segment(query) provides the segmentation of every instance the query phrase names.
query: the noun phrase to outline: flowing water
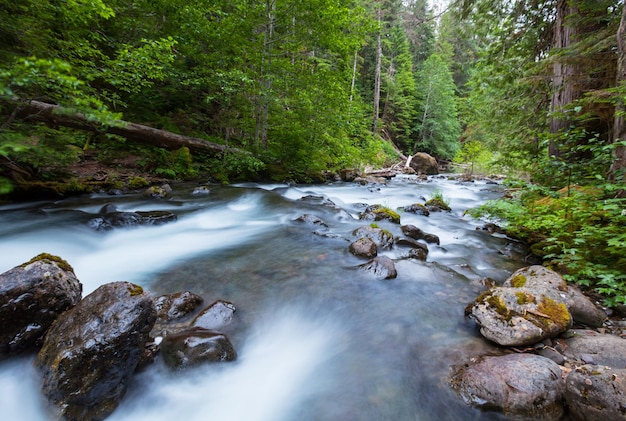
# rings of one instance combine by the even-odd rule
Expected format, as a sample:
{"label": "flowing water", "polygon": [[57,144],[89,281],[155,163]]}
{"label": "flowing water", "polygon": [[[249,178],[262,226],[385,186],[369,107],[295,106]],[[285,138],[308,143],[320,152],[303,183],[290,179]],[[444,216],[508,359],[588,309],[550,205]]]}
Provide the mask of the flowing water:
{"label": "flowing water", "polygon": [[[105,282],[127,280],[138,284],[158,295],[187,289],[203,296],[207,305],[220,298],[236,305],[236,321],[224,329],[237,351],[237,362],[212,364],[173,374],[158,362],[135,376],[126,396],[109,420],[194,420],[217,419],[222,421],[431,420],[503,419],[498,415],[484,413],[466,406],[446,385],[452,366],[491,350],[464,316],[464,307],[481,292],[478,280],[487,276],[499,282],[524,264],[516,244],[502,236],[493,236],[476,229],[483,223],[464,216],[464,211],[501,195],[502,187],[482,182],[458,183],[439,176],[422,183],[410,176],[397,176],[385,185],[361,185],[348,183],[308,186],[249,184],[211,187],[209,194],[193,194],[194,185],[178,185],[168,200],[148,200],[139,195],[110,196],[105,194],[48,202],[0,206],[0,273],[45,252],[67,259],[82,282],[85,296]],[[347,251],[353,229],[369,224],[357,219],[365,204],[381,204],[394,209],[423,201],[438,190],[448,199],[453,212],[433,213],[428,217],[401,212],[402,224],[412,224],[440,237],[441,246],[430,244],[427,262],[404,258],[409,250],[397,247],[380,252],[394,259],[399,277],[382,281],[355,268],[363,262]],[[47,420],[30,355],[0,362],[0,420]],[[115,203],[121,211],[171,210],[179,217],[175,223],[96,232],[87,225],[106,203]],[[293,222],[303,214],[317,215],[328,224],[328,228]],[[380,226],[400,235],[399,226],[379,221]]]}

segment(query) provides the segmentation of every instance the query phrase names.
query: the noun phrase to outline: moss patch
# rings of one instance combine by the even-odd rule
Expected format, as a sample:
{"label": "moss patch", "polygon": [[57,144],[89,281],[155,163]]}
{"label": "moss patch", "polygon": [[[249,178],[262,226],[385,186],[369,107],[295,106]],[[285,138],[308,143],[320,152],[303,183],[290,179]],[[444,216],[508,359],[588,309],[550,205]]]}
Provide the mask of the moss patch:
{"label": "moss patch", "polygon": [[74,273],[74,269],[72,267],[68,262],[61,258],[47,253],[41,253],[19,267],[23,268],[35,262],[43,260],[50,261],[56,263],[59,268],[65,271]]}
{"label": "moss patch", "polygon": [[396,223],[400,223],[400,218],[401,218],[399,214],[391,209],[386,207],[380,207],[378,208],[373,210],[373,212],[376,216],[376,220],[385,219],[387,219],[391,221]]}
{"label": "moss patch", "polygon": [[135,284],[131,284],[128,289],[131,296],[136,296],[142,294],[144,291],[142,287]]}
{"label": "moss patch", "polygon": [[511,286],[514,287],[519,288],[525,286],[527,279],[524,275],[515,275],[511,280]]}
{"label": "moss patch", "polygon": [[521,291],[520,291],[515,293],[515,294],[517,298],[517,304],[522,305],[536,302],[536,298],[531,294]]}
{"label": "moss patch", "polygon": [[550,320],[559,326],[565,328],[570,325],[571,321],[571,315],[568,310],[564,303],[558,303],[550,298],[544,296],[539,304],[537,308],[539,312],[549,316]]}

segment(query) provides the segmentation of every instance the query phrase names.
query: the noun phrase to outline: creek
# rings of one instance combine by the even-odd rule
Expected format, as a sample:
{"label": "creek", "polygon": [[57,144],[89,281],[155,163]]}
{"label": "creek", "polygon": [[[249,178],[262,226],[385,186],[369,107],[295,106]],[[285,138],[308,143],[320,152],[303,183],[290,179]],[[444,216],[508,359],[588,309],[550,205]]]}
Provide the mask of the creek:
{"label": "creek", "polygon": [[[86,295],[105,282],[125,280],[139,284],[156,295],[186,290],[202,295],[207,305],[220,298],[237,306],[236,321],[224,329],[239,355],[235,362],[201,366],[182,372],[171,372],[158,362],[137,374],[120,406],[108,420],[114,421],[147,420],[153,421],[218,419],[223,421],[414,420],[477,420],[505,418],[468,407],[450,390],[447,381],[451,366],[465,362],[469,357],[493,351],[464,316],[464,307],[482,291],[479,280],[488,277],[500,282],[523,265],[523,249],[510,239],[476,229],[485,223],[463,215],[465,210],[502,195],[503,186],[483,182],[463,183],[436,176],[425,182],[410,176],[397,176],[385,184],[334,183],[325,185],[245,184],[210,187],[209,194],[193,194],[195,185],[177,184],[167,200],[148,199],[138,194],[112,196],[106,194],[0,206],[0,273],[45,252],[60,256],[72,265]],[[365,204],[380,204],[393,209],[424,201],[438,191],[449,201],[452,212],[434,212],[427,216],[401,212],[402,224],[411,224],[440,237],[441,245],[430,244],[427,262],[405,258],[409,250],[398,247],[378,252],[395,259],[398,278],[381,281],[355,267],[366,262],[348,253],[352,230],[369,223],[357,219]],[[38,389],[38,378],[32,367],[32,356],[24,356],[0,362],[0,419],[39,421],[48,420]],[[178,216],[177,221],[162,225],[95,231],[87,225],[105,204],[113,203],[122,211],[169,210]],[[303,214],[316,215],[327,223],[328,228],[293,222]],[[399,226],[382,221],[378,225],[400,236]],[[336,206],[321,205],[321,196],[331,200]]]}

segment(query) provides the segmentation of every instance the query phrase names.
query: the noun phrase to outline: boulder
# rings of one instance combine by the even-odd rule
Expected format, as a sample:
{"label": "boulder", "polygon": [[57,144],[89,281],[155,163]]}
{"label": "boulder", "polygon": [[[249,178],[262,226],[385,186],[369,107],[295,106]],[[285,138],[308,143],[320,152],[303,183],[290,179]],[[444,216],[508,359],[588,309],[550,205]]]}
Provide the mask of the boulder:
{"label": "boulder", "polygon": [[156,318],[156,309],[152,296],[140,287],[128,282],[115,282],[101,286],[57,319],[46,335],[42,348],[36,357],[35,364],[42,374],[42,392],[58,410],[57,415],[68,421],[79,420],[102,420],[114,411],[125,391],[129,380],[138,365]]}
{"label": "boulder", "polygon": [[409,247],[415,250],[421,250],[415,253],[423,254],[427,256],[429,251],[428,246],[419,241],[409,238],[400,238],[396,240],[396,245],[400,247]]}
{"label": "boulder", "polygon": [[572,329],[566,333],[565,345],[563,353],[569,359],[575,361],[608,366],[613,368],[622,369],[626,369],[626,340],[615,335],[607,334],[602,334],[592,330]]}
{"label": "boulder", "polygon": [[466,309],[466,313],[472,317],[480,327],[480,332],[485,338],[504,346],[513,346],[532,345],[546,338],[554,337],[570,328],[572,323],[572,318],[564,303],[558,300],[555,295],[528,288],[494,287],[483,293]]}
{"label": "boulder", "polygon": [[565,399],[569,409],[570,418],[575,421],[593,420],[616,421],[626,419],[626,369],[616,369],[595,365],[583,365],[570,372],[566,379]]}
{"label": "boulder", "polygon": [[169,184],[165,183],[160,186],[152,186],[146,189],[143,193],[144,196],[149,198],[164,199],[172,192],[172,188]]}
{"label": "boulder", "polygon": [[368,263],[358,266],[363,270],[374,275],[377,279],[392,279],[397,277],[397,271],[394,264],[393,260],[386,256],[378,256],[368,262]]}
{"label": "boulder", "polygon": [[349,252],[358,257],[371,258],[377,256],[377,246],[375,242],[370,238],[360,238],[349,245]]}
{"label": "boulder", "polygon": [[410,166],[415,172],[419,174],[434,175],[439,173],[437,160],[429,154],[421,152],[418,152],[411,157]]}
{"label": "boulder", "polygon": [[413,239],[418,240],[423,240],[429,243],[433,243],[439,245],[440,241],[439,237],[433,234],[427,233],[413,225],[402,225],[401,229],[404,235]]}
{"label": "boulder", "polygon": [[170,367],[176,369],[180,369],[208,362],[217,362],[232,361],[236,359],[236,354],[234,349],[228,338],[223,334],[212,330],[195,327],[178,333],[169,335],[164,338],[161,344],[161,352],[164,362]]}
{"label": "boulder", "polygon": [[380,228],[369,226],[364,226],[354,230],[351,235],[361,238],[370,238],[375,242],[377,246],[383,249],[391,249],[394,243],[394,239],[393,234],[386,230]]}
{"label": "boulder", "polygon": [[71,308],[80,301],[82,293],[82,285],[76,277],[72,268],[68,263],[59,257],[47,254],[40,254],[31,260],[4,273],[0,274],[0,357],[4,354],[25,350],[41,344],[43,336],[55,319],[65,311]]}
{"label": "boulder", "polygon": [[606,313],[583,294],[575,287],[567,284],[560,274],[540,265],[534,265],[516,270],[503,284],[503,286],[520,287],[535,289],[548,290],[552,290],[554,294],[559,294],[556,298],[564,302],[573,318],[576,322],[588,325],[592,327],[601,327],[606,317]]}
{"label": "boulder", "polygon": [[452,385],[466,403],[484,409],[501,411],[505,416],[539,420],[557,420],[561,418],[564,412],[562,401],[564,389],[560,367],[549,359],[533,354],[510,354],[502,356],[484,357],[476,362],[461,368],[453,375]]}
{"label": "boulder", "polygon": [[396,212],[388,208],[378,204],[373,204],[375,205],[367,206],[358,219],[369,221],[378,221],[385,220],[389,221],[393,223],[400,224],[400,215]]}
{"label": "boulder", "polygon": [[195,317],[191,323],[191,327],[198,327],[210,330],[220,329],[230,324],[233,320],[236,307],[230,302],[221,300],[217,300],[208,307],[203,310]]}

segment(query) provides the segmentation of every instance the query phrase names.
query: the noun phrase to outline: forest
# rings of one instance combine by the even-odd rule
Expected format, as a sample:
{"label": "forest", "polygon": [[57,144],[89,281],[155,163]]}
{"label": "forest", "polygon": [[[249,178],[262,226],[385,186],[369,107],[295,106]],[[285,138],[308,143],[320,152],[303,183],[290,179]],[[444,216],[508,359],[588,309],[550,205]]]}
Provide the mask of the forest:
{"label": "forest", "polygon": [[[576,283],[600,295],[607,306],[626,305],[626,218],[624,172],[626,165],[626,11],[618,0],[459,0],[436,2],[415,0],[23,0],[18,2],[0,0],[0,194],[8,197],[28,185],[54,185],[65,194],[86,190],[69,169],[91,160],[114,167],[130,162],[144,174],[178,181],[203,177],[222,183],[246,180],[314,182],[325,172],[348,168],[382,168],[416,152],[427,152],[442,162],[454,163],[468,174],[507,174],[508,197],[471,211],[473,216],[494,218],[512,236],[528,242],[534,254]],[[123,181],[131,187],[147,182],[142,176]],[[109,173],[109,181],[122,183]]]}

